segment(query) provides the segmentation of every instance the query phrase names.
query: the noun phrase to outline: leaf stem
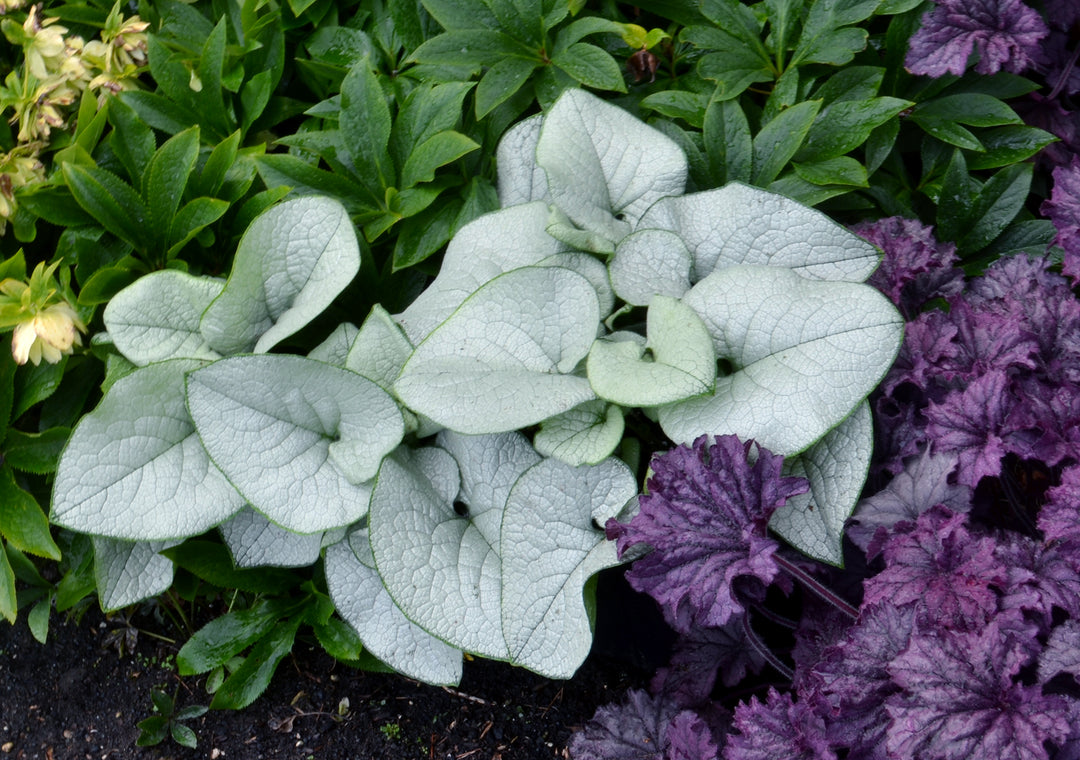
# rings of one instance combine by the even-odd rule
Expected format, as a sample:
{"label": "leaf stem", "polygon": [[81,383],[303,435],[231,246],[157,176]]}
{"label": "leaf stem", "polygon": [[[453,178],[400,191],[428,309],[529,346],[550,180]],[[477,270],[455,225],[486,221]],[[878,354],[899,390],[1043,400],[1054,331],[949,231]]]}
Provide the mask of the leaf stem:
{"label": "leaf stem", "polygon": [[844,599],[818,581],[785,557],[777,553],[774,558],[778,565],[802,586],[839,611],[854,620],[858,617],[858,610]]}
{"label": "leaf stem", "polygon": [[749,614],[743,614],[742,619],[743,631],[749,645],[755,651],[769,664],[787,680],[792,682],[794,675],[794,671],[774,654],[762,641],[750,623]]}

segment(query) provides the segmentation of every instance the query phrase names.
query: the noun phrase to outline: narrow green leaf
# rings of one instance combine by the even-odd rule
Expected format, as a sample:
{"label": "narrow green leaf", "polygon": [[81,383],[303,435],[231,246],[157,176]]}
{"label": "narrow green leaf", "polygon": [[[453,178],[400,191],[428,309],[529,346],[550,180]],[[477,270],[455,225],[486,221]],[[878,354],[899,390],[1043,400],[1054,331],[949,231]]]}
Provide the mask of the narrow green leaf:
{"label": "narrow green leaf", "polygon": [[847,185],[859,187],[868,187],[868,178],[866,170],[858,161],[848,156],[840,156],[820,161],[804,163],[793,163],[793,167],[797,175],[803,179],[816,185]]}
{"label": "narrow green leaf", "polygon": [[108,266],[97,270],[82,286],[77,301],[80,306],[90,306],[108,302],[115,295],[133,282],[140,276],[139,272],[124,266]]}
{"label": "narrow green leaf", "polygon": [[195,124],[193,113],[161,94],[142,91],[131,91],[120,94],[117,99],[130,106],[140,118],[151,127],[161,130],[169,134],[175,134]]}
{"label": "narrow green leaf", "polygon": [[753,157],[753,143],[749,126],[745,114],[737,100],[712,101],[705,114],[703,136],[711,175],[719,185],[731,182],[749,183],[752,175]]}
{"label": "narrow green leaf", "polygon": [[230,612],[214,619],[193,634],[176,655],[176,661],[179,674],[185,676],[204,673],[222,665],[267,634],[287,611],[290,604],[286,599],[278,598],[259,602],[252,608]]}
{"label": "narrow green leaf", "polygon": [[12,469],[3,466],[0,470],[0,534],[13,546],[23,552],[59,561],[61,554],[60,550],[51,537],[48,519],[32,495],[23,490],[15,481]]}
{"label": "narrow green leaf", "polygon": [[998,168],[1024,161],[1057,139],[1053,134],[1034,127],[1019,125],[1008,125],[986,131],[981,134],[981,141],[985,147],[986,153],[971,156],[968,163],[971,170]]}
{"label": "narrow green leaf", "polygon": [[327,653],[339,661],[350,662],[358,660],[364,651],[362,642],[354,629],[338,617],[332,617],[325,623],[313,626],[313,630],[319,643]]}
{"label": "narrow green leaf", "polygon": [[1006,104],[997,98],[990,95],[978,93],[965,93],[940,97],[919,104],[912,112],[911,116],[916,122],[926,118],[943,120],[969,126],[986,127],[1023,123],[1019,116]]}
{"label": "narrow green leaf", "polygon": [[481,79],[476,89],[476,118],[481,119],[516,93],[528,79],[536,68],[542,64],[539,60],[519,57],[506,57],[492,65]]}
{"label": "narrow green leaf", "polygon": [[279,662],[291,651],[301,620],[295,620],[276,627],[264,638],[257,643],[239,668],[227,678],[215,695],[211,703],[211,709],[243,709],[256,700],[267,688]]}
{"label": "narrow green leaf", "polygon": [[341,94],[342,108],[339,121],[343,139],[351,154],[359,178],[375,194],[381,196],[383,189],[397,185],[394,167],[388,151],[392,123],[389,108],[381,86],[367,59],[362,59],[352,67],[343,81]]}
{"label": "narrow green leaf", "polygon": [[627,92],[621,69],[609,53],[597,46],[586,43],[574,43],[567,50],[552,58],[553,63],[580,83],[596,89],[620,92]]}
{"label": "narrow green leaf", "polygon": [[437,134],[418,146],[410,155],[401,172],[401,188],[409,188],[419,183],[428,182],[434,179],[436,170],[478,149],[480,145],[457,131],[445,131]]}
{"label": "narrow green leaf", "polygon": [[389,146],[396,165],[401,168],[415,148],[439,132],[456,129],[462,119],[463,101],[474,85],[467,82],[449,82],[441,84],[416,86],[401,104],[393,121]]}
{"label": "narrow green leaf", "polygon": [[948,241],[958,240],[968,225],[969,217],[969,209],[973,201],[968,172],[964,156],[960,150],[955,149],[942,181],[938,202],[936,220],[936,233],[940,239]]}
{"label": "narrow green leaf", "polygon": [[1003,231],[1023,207],[1030,190],[1034,166],[1029,163],[1011,165],[999,171],[987,181],[976,197],[968,217],[968,221],[958,242],[958,248],[961,254],[976,252],[985,247]]}
{"label": "narrow green leaf", "polygon": [[219,543],[206,541],[189,540],[181,545],[162,550],[161,554],[169,558],[178,566],[207,582],[222,588],[236,589],[255,594],[281,594],[299,584],[300,577],[285,569],[268,567],[253,569],[236,568],[227,547]]}
{"label": "narrow green leaf", "polygon": [[428,12],[445,30],[489,30],[499,28],[500,24],[496,17],[485,3],[474,3],[464,4],[457,0],[422,0],[423,5]]}
{"label": "narrow green leaf", "polygon": [[167,257],[171,259],[192,239],[202,230],[223,216],[230,208],[229,202],[221,199],[205,197],[198,197],[186,204],[172,217],[167,239],[169,246],[167,250]]}
{"label": "narrow green leaf", "polygon": [[888,97],[878,97],[865,100],[847,100],[836,103],[824,109],[811,127],[804,144],[793,158],[799,162],[820,161],[844,155],[865,142],[875,128],[884,124],[912,105],[911,101]]}
{"label": "narrow green leaf", "polygon": [[913,114],[907,118],[917,124],[929,134],[951,145],[973,151],[985,151],[984,147],[977,137],[964,127],[952,121],[928,115],[918,116]]}
{"label": "narrow green leaf", "polygon": [[240,100],[242,110],[240,128],[245,134],[257,119],[262,115],[268,104],[273,91],[273,71],[265,70],[257,73],[242,86],[240,93]]}
{"label": "narrow green leaf", "polygon": [[165,244],[162,248],[167,247],[167,234],[160,234],[169,229],[186,187],[198,155],[199,141],[199,129],[196,125],[174,136],[164,143],[152,158],[143,175],[143,194],[154,230],[159,231],[158,240]]}
{"label": "narrow green leaf", "polygon": [[507,57],[515,57],[539,60],[538,51],[528,47],[503,32],[491,30],[473,30],[469,31],[452,31],[437,36],[427,41],[413,52],[408,60],[424,64],[460,66],[492,66]]}
{"label": "narrow green leaf", "polygon": [[[381,199],[381,196],[345,177],[315,167],[294,156],[286,154],[272,154],[257,157],[255,166],[267,187],[276,188],[267,192],[276,193],[275,202],[284,195],[276,190],[284,185],[296,195],[325,195],[337,199],[354,213],[375,208]],[[249,221],[264,210],[266,206],[260,203],[261,208],[253,208],[243,216]]]}
{"label": "narrow green leaf", "polygon": [[152,129],[126,101],[120,98],[115,98],[109,109],[109,120],[113,127],[113,131],[109,138],[110,146],[127,171],[130,182],[134,185],[138,184],[156,149],[156,143]]}
{"label": "narrow green leaf", "polygon": [[65,162],[61,167],[66,182],[77,202],[107,230],[139,250],[146,251],[150,248],[149,242],[151,238],[150,214],[134,189],[110,172],[94,167],[85,167]]}
{"label": "narrow green leaf", "polygon": [[0,543],[0,613],[9,623],[14,624],[17,616],[17,596],[15,586],[15,577],[2,543]]}
{"label": "narrow green leaf", "polygon": [[682,119],[692,126],[701,129],[704,122],[705,110],[709,101],[708,95],[704,93],[698,93],[681,90],[667,90],[650,94],[643,99],[640,104],[642,108],[654,111],[671,119]]}
{"label": "narrow green leaf", "polygon": [[759,186],[767,185],[776,178],[782,169],[800,148],[816,117],[821,105],[820,101],[807,101],[798,104],[784,111],[763,127],[753,140],[753,161],[752,184]]}

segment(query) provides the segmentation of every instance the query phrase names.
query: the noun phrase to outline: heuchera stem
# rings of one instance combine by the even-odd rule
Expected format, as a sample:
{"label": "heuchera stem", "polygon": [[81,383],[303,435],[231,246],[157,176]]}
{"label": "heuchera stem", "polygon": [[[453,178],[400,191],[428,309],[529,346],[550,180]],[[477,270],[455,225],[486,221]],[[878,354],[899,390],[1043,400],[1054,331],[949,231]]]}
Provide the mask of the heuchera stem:
{"label": "heuchera stem", "polygon": [[858,610],[845,600],[822,584],[786,558],[777,553],[772,556],[779,566],[806,589],[847,616],[854,620],[858,617]]}
{"label": "heuchera stem", "polygon": [[767,662],[784,677],[789,681],[793,680],[794,670],[776,656],[760,639],[750,622],[749,613],[742,615],[742,623],[745,637],[749,645]]}

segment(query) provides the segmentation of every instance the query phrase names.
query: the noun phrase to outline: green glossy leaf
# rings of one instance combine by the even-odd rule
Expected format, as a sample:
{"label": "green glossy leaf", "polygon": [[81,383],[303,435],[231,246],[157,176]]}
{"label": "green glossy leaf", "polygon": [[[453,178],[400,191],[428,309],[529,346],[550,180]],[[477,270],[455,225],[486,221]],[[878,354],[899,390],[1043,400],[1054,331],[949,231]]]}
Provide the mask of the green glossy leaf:
{"label": "green glossy leaf", "polygon": [[1029,195],[1033,174],[1033,164],[1027,163],[1012,165],[1000,170],[983,185],[968,213],[968,222],[958,242],[958,248],[963,253],[979,251],[996,238],[1020,212]]}
{"label": "green glossy leaf", "polygon": [[753,139],[753,161],[752,184],[760,186],[766,185],[776,178],[782,169],[799,150],[807,136],[821,106],[820,101],[805,101],[783,111],[762,128]]}
{"label": "green glossy leaf", "polygon": [[159,238],[163,243],[169,238],[160,231],[168,231],[172,224],[197,158],[199,145],[199,127],[193,127],[168,139],[155,154],[146,168],[142,181],[143,193],[150,215],[151,229],[159,231]]}
{"label": "green glossy leaf", "polygon": [[708,157],[710,173],[721,184],[731,182],[751,182],[753,159],[753,145],[750,129],[745,115],[737,100],[724,100],[710,103],[705,114],[703,131],[706,153]]}
{"label": "green glossy leaf", "polygon": [[477,86],[476,95],[476,114],[478,119],[482,119],[518,92],[542,62],[538,59],[509,56],[494,63],[483,76]]}
{"label": "green glossy leaf", "polygon": [[799,177],[816,185],[829,185],[833,184],[848,185],[859,187],[869,187],[868,178],[866,170],[857,160],[848,156],[840,156],[834,158],[804,163],[793,163],[793,168]]}
{"label": "green glossy leaf", "polygon": [[181,648],[176,657],[177,668],[180,674],[186,676],[204,673],[223,665],[270,632],[288,609],[289,601],[282,599],[274,599],[259,602],[251,608],[229,612],[212,620],[197,631]]}
{"label": "green glossy leaf", "polygon": [[263,638],[257,642],[240,667],[228,677],[215,694],[211,704],[211,709],[229,709],[238,710],[247,707],[265,691],[279,663],[291,650],[301,621],[297,619],[277,625]]}
{"label": "green glossy leaf", "polygon": [[1055,136],[1050,133],[1034,127],[1015,125],[1008,125],[983,132],[980,137],[986,152],[971,156],[967,164],[971,170],[997,168],[1024,161],[1034,155],[1043,148],[1055,141]]}
{"label": "green glossy leaf", "polygon": [[818,116],[807,135],[804,143],[793,158],[800,163],[821,161],[840,156],[856,148],[867,140],[874,129],[888,121],[913,104],[911,101],[888,97],[879,97],[865,100],[845,100],[824,108]]}
{"label": "green glossy leaf", "polygon": [[0,613],[9,623],[14,624],[16,620],[18,608],[15,584],[16,580],[3,545],[0,543]]}
{"label": "green glossy leaf", "polygon": [[457,131],[444,131],[436,134],[421,144],[410,154],[401,171],[401,187],[407,188],[419,183],[428,182],[434,179],[436,170],[480,148],[480,145]]}
{"label": "green glossy leaf", "polygon": [[621,92],[626,92],[626,87],[620,67],[608,52],[594,45],[579,42],[571,45],[565,50],[554,55],[551,62],[583,85],[597,89]]}
{"label": "green glossy leaf", "polygon": [[153,229],[150,223],[150,214],[135,190],[111,173],[102,169],[66,163],[62,165],[64,178],[76,201],[107,230],[139,250],[147,251],[150,247],[150,235]]}
{"label": "green glossy leaf", "polygon": [[55,472],[60,455],[70,436],[70,428],[57,426],[38,433],[28,433],[14,429],[9,430],[3,444],[3,462],[15,470],[40,474]]}
{"label": "green glossy leaf", "polygon": [[939,97],[919,104],[912,111],[910,118],[917,122],[927,119],[942,120],[975,127],[990,127],[1011,124],[1022,124],[1020,117],[1004,102],[990,95],[978,93],[965,93]]}
{"label": "green glossy leaf", "polygon": [[341,85],[341,98],[342,108],[339,119],[343,137],[352,157],[357,175],[375,192],[374,188],[385,188],[397,185],[394,166],[388,151],[392,123],[389,108],[382,89],[367,58],[357,62],[349,71]]}
{"label": "green glossy leaf", "polygon": [[184,205],[172,219],[167,236],[168,248],[166,252],[167,257],[171,259],[190,241],[196,237],[202,230],[223,216],[230,208],[229,202],[222,199],[199,197]]}
{"label": "green glossy leaf", "polygon": [[59,561],[61,555],[60,549],[51,537],[48,519],[32,495],[19,486],[16,482],[12,470],[8,467],[2,467],[0,471],[0,533],[10,545],[23,552]]}

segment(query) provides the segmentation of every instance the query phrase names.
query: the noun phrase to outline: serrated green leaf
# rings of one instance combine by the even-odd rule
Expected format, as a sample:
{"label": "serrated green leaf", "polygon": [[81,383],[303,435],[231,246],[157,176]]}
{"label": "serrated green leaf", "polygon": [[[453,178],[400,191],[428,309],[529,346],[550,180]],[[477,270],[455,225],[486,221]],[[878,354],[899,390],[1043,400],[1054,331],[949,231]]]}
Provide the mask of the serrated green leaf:
{"label": "serrated green leaf", "polygon": [[167,244],[166,257],[172,259],[191,240],[206,227],[221,218],[230,208],[229,202],[222,199],[199,197],[184,205],[171,220],[166,239]]}
{"label": "serrated green leaf", "polygon": [[297,199],[268,209],[253,222],[240,241],[229,278],[222,292],[205,311],[200,323],[200,331],[212,349],[224,355],[250,351],[263,353],[301,328],[326,308],[360,270],[360,251],[353,226],[344,208],[329,198],[310,197]]}
{"label": "serrated green leaf", "polygon": [[114,130],[109,137],[109,144],[123,165],[131,182],[138,185],[146,168],[150,164],[156,149],[156,142],[151,127],[141,120],[135,110],[123,99],[115,98],[108,111],[108,118]]}
{"label": "serrated green leaf", "polygon": [[146,167],[142,180],[143,194],[150,217],[151,229],[158,231],[158,239],[165,248],[168,242],[167,232],[172,224],[198,155],[199,141],[199,130],[196,125],[168,139],[156,152]]}
{"label": "serrated green leaf", "polygon": [[283,527],[301,533],[311,533],[350,524],[366,514],[371,490],[364,482],[374,477],[382,458],[400,442],[405,430],[396,402],[374,382],[352,372],[306,358],[286,355],[256,355],[225,358],[187,376],[188,406],[205,450],[252,507]]}
{"label": "serrated green leaf", "polygon": [[185,676],[201,674],[223,665],[271,631],[287,611],[291,603],[284,599],[271,599],[259,602],[251,608],[229,612],[212,620],[193,634],[177,653],[176,662],[179,674]]}
{"label": "serrated green leaf", "polygon": [[79,421],[60,460],[53,491],[51,521],[76,531],[128,540],[161,540],[197,534],[227,519],[243,506],[243,499],[213,465],[199,441],[185,405],[184,373],[202,365],[197,360],[179,359],[150,365],[118,379],[96,408]]}
{"label": "serrated green leaf", "polygon": [[344,141],[349,150],[359,179],[366,184],[375,196],[383,195],[379,190],[395,186],[397,182],[395,169],[388,150],[392,124],[389,108],[383,91],[367,59],[361,59],[350,69],[341,85],[341,96],[342,108],[339,121]]}
{"label": "serrated green leaf", "polygon": [[61,166],[64,178],[76,201],[107,230],[139,250],[146,251],[151,247],[148,235],[153,228],[150,224],[150,214],[140,197],[132,188],[110,172],[94,167],[87,167],[66,163]]}
{"label": "serrated green leaf", "polygon": [[9,430],[3,444],[3,462],[15,470],[40,474],[47,474],[55,471],[60,455],[70,436],[71,430],[66,427],[53,427],[39,433],[28,433],[14,429]]}
{"label": "serrated green leaf", "polygon": [[532,74],[541,64],[541,60],[510,56],[495,62],[482,77],[476,89],[476,117],[482,119],[518,92]]}
{"label": "serrated green leaf", "polygon": [[579,42],[571,45],[565,50],[553,55],[551,62],[583,85],[597,89],[621,92],[627,92],[621,69],[608,52],[594,45]]}

